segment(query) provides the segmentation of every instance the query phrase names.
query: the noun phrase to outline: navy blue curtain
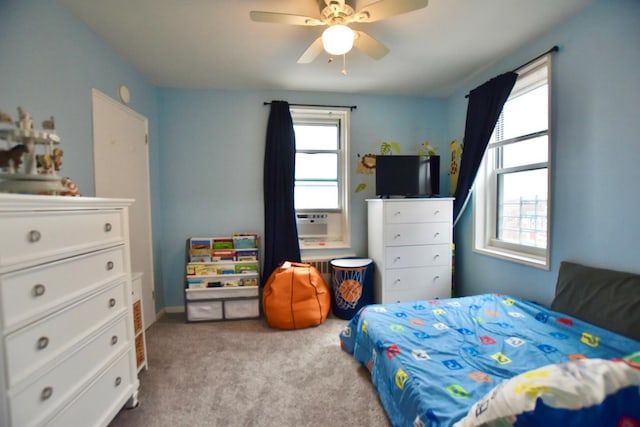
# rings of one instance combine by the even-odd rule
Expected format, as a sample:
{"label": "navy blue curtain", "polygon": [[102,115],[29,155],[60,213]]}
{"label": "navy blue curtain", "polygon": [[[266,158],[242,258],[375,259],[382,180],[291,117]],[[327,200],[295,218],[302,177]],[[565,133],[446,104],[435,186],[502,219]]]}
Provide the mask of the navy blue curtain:
{"label": "navy blue curtain", "polygon": [[300,253],[294,203],[295,161],[295,135],[288,102],[283,101],[272,101],[267,130],[264,164],[264,258],[262,277],[262,287],[279,264],[285,261],[300,262]]}
{"label": "navy blue curtain", "polygon": [[470,92],[469,98],[464,137],[464,143],[454,203],[454,226],[458,220],[468,200],[472,186],[490,138],[505,103],[509,96],[518,76],[516,72],[508,72],[492,79]]}

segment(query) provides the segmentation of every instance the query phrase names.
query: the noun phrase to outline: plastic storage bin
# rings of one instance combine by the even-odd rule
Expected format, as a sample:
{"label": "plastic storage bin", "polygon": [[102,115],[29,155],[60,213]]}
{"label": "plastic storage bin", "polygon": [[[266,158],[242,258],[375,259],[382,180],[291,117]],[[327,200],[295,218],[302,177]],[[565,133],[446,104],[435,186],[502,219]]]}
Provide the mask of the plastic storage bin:
{"label": "plastic storage bin", "polygon": [[373,303],[373,275],[374,264],[372,260],[367,258],[343,258],[330,261],[331,269],[332,311],[337,317],[344,319],[351,319],[361,307]]}

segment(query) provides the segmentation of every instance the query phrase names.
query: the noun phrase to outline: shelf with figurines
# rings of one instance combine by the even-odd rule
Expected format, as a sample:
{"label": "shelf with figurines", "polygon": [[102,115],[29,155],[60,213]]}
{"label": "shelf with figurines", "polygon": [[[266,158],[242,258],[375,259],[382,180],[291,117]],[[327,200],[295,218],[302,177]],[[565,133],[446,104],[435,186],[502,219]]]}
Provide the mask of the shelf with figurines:
{"label": "shelf with figurines", "polygon": [[73,185],[68,178],[63,178],[58,175],[62,165],[63,150],[59,148],[60,138],[55,131],[55,122],[53,116],[42,122],[42,130],[34,129],[32,116],[19,106],[18,108],[18,119],[14,122],[9,114],[0,111],[0,148],[3,140],[6,145],[6,149],[0,149],[0,192],[73,195]]}

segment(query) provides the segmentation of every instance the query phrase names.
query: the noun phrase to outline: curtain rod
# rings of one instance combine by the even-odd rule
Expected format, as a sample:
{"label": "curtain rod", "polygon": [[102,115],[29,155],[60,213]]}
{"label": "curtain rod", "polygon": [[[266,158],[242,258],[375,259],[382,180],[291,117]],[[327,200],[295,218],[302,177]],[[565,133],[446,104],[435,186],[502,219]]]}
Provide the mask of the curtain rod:
{"label": "curtain rod", "polygon": [[[553,46],[553,47],[530,60],[516,68],[511,71],[512,72],[516,72],[520,69],[532,63],[546,55],[553,52],[557,52],[560,48],[556,45]],[[464,98],[469,98],[469,94],[468,94],[464,96],[466,97]]]}
{"label": "curtain rod", "polygon": [[[354,105],[350,106],[327,105],[309,104],[289,104],[290,106],[307,107],[313,107],[334,108],[348,108],[352,111],[358,107]],[[263,105],[269,105],[272,103],[264,101]]]}
{"label": "curtain rod", "polygon": [[554,46],[545,52],[544,52],[532,59],[521,65],[513,70],[511,71],[516,72],[520,69],[532,63],[546,55],[553,52],[557,52],[560,48],[556,45],[554,45]]}

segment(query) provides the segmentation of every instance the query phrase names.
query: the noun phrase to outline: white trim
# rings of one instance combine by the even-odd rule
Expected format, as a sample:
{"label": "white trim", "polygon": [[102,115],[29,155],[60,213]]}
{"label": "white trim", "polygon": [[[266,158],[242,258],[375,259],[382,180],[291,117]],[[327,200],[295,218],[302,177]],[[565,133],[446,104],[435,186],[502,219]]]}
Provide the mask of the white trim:
{"label": "white trim", "polygon": [[[552,113],[552,106],[551,55],[547,55],[520,72],[520,76],[507,102],[539,86],[539,76],[526,75],[526,71],[533,70],[537,74],[541,72],[545,64],[547,68],[546,81],[548,88],[548,125],[546,130],[489,144],[486,151],[474,182],[472,241],[472,248],[473,252],[546,270],[550,270],[551,220],[551,185],[552,179],[551,175]],[[497,191],[497,179],[498,173],[532,170],[542,168],[547,170],[547,213],[546,217],[547,227],[546,234],[547,240],[545,248],[540,248],[500,241],[496,241]],[[544,134],[548,135],[547,144],[547,158],[546,162],[506,168],[498,170],[496,166],[496,150],[505,145],[527,140],[538,134]]]}
{"label": "white trim", "polygon": [[[338,159],[338,190],[339,194],[338,209],[300,209],[296,211],[302,213],[325,212],[329,213],[329,235],[326,240],[312,239],[299,239],[300,249],[336,249],[351,248],[350,196],[349,190],[350,186],[350,149],[351,109],[338,107],[305,107],[291,106],[290,109],[294,125],[298,121],[302,122],[307,121],[311,123],[322,123],[323,117],[334,123],[338,123],[339,136]],[[339,235],[331,231],[340,227]]]}

